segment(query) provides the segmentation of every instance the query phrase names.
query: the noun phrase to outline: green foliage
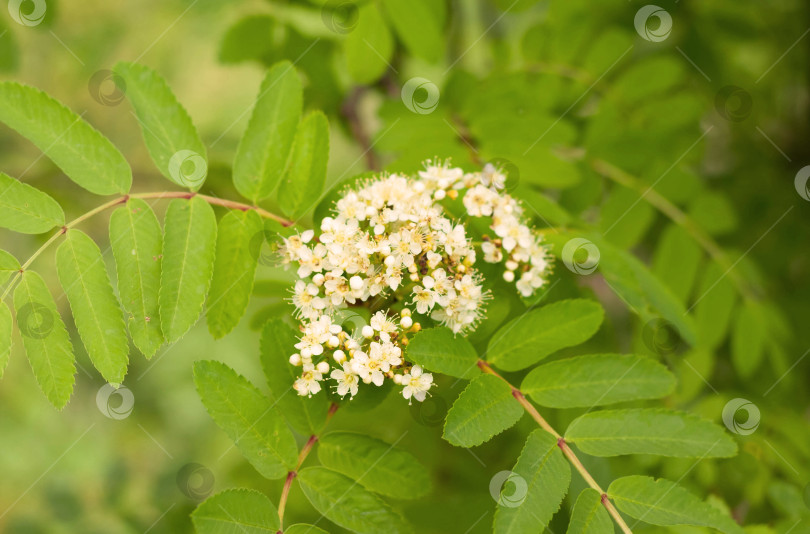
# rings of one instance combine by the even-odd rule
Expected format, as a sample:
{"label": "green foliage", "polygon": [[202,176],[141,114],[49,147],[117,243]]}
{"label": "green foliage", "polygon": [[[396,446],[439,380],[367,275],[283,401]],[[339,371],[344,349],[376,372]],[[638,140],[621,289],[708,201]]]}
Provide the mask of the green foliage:
{"label": "green foliage", "polygon": [[257,240],[255,236],[262,236],[263,224],[259,215],[254,211],[231,210],[221,219],[218,229],[213,273],[209,295],[209,305],[207,313],[208,328],[214,338],[222,338],[235,327],[247,309],[252,289],[261,239]]}
{"label": "green foliage", "polygon": [[[530,434],[520,455],[512,471],[521,481],[511,496],[506,489],[502,489],[494,519],[493,532],[499,534],[505,534],[543,531],[547,526],[551,518],[558,509],[568,491],[571,478],[570,468],[558,446],[554,438],[543,430],[537,429]],[[523,495],[522,501],[516,502],[512,499],[517,495],[518,487]]]}
{"label": "green foliage", "polygon": [[573,421],[566,430],[566,440],[574,443],[584,452],[597,456],[611,456],[627,454],[655,454],[665,456],[704,458],[717,457],[729,457],[737,454],[737,445],[721,427],[691,414],[659,409],[627,409],[589,412]]}
{"label": "green foliage", "polygon": [[159,312],[159,297],[162,247],[162,231],[159,222],[152,209],[145,201],[138,199],[129,199],[125,205],[115,210],[111,215],[109,227],[110,244],[115,260],[119,295],[123,308],[126,312],[128,328],[134,344],[147,358],[151,358],[163,342]]}
{"label": "green foliage", "polygon": [[317,511],[331,521],[338,525],[360,534],[396,534],[412,532],[412,530],[403,519],[378,497],[344,475],[323,467],[307,467],[297,474],[304,494]]}
{"label": "green foliage", "polygon": [[14,307],[25,350],[38,384],[54,408],[61,409],[67,404],[73,390],[75,370],[73,348],[65,325],[59,314],[54,300],[41,276],[35,272],[27,271],[22,276],[14,292]]}
{"label": "green foliage", "polygon": [[246,131],[239,144],[233,166],[233,179],[236,189],[245,197],[255,202],[270,196],[280,184],[286,172],[302,109],[303,92],[298,74],[290,63],[285,61],[274,65],[267,73],[263,81]]}
{"label": "green foliage", "polygon": [[270,398],[294,429],[300,433],[307,436],[317,434],[323,427],[326,421],[328,409],[328,403],[325,396],[303,397],[291,390],[296,376],[296,370],[290,366],[288,360],[294,345],[298,340],[295,331],[280,319],[268,320],[262,329],[260,358],[270,391]]}
{"label": "green foliage", "polygon": [[47,194],[0,172],[0,226],[17,232],[29,234],[37,234],[46,232],[56,226],[62,226],[65,222],[65,215],[60,205]]}
{"label": "green foliage", "polygon": [[729,517],[710,504],[704,502],[688,491],[665,479],[655,479],[645,476],[629,476],[615,480],[607,490],[608,495],[613,499],[620,510],[632,517],[651,524],[664,526],[673,525],[690,525],[711,527],[727,534],[740,534],[744,531]]}
{"label": "green foliage", "polygon": [[203,403],[213,419],[233,441],[245,458],[264,476],[271,479],[281,478],[296,465],[297,449],[293,436],[271,402],[246,379],[222,363],[214,361],[197,361],[194,366],[194,381]]}
{"label": "green foliage", "polygon": [[390,31],[376,2],[371,1],[366,3],[358,8],[356,26],[346,39],[344,47],[348,73],[359,83],[371,83],[380,77],[388,68],[394,52],[394,41]]}
{"label": "green foliage", "polygon": [[11,277],[12,273],[18,272],[20,268],[20,265],[17,259],[11,254],[1,249],[0,250],[0,285],[4,284]]}
{"label": "green foliage", "polygon": [[32,142],[74,182],[88,191],[99,195],[122,194],[129,191],[132,180],[131,169],[122,155],[112,143],[79,116],[54,99],[35,88],[12,82],[1,82],[0,87],[0,120]]}
{"label": "green foliage", "polygon": [[67,233],[63,242],[56,251],[56,263],[58,276],[69,302],[79,334],[90,358],[105,380],[116,386],[122,383],[127,370],[129,346],[122,312],[114,293],[100,249],[91,238],[79,230],[71,229]]}
{"label": "green foliage", "polygon": [[471,344],[463,337],[454,335],[450,329],[445,327],[439,327],[420,331],[410,341],[407,348],[407,356],[409,360],[423,367],[428,370],[464,379],[470,379],[480,374],[477,364],[478,356]]}
{"label": "green foliage", "polygon": [[282,210],[286,215],[295,219],[314,208],[317,203],[317,199],[324,188],[329,150],[329,139],[328,120],[322,112],[316,111],[309,114],[300,122],[297,128],[291,154],[291,161],[287,172],[281,182],[278,201]]}
{"label": "green foliage", "polygon": [[540,405],[558,408],[589,407],[618,403],[632,400],[658,398],[663,397],[671,393],[675,385],[675,377],[661,364],[653,360],[642,356],[610,354],[577,357],[555,361],[535,368],[524,378],[520,389]]}
{"label": "green foliage", "polygon": [[268,534],[277,532],[280,528],[279,516],[273,503],[262,493],[255,491],[243,489],[225,490],[209,498],[198,507],[191,516],[197,534]]}
{"label": "green foliage", "polygon": [[159,312],[162,330],[167,342],[173,343],[182,337],[196,322],[202,309],[211,281],[214,266],[217,226],[214,210],[202,199],[196,197],[189,200],[174,200],[169,204],[164,223],[163,248],[159,298]]}
{"label": "green foliage", "polygon": [[[127,96],[133,107],[142,131],[144,140],[150,155],[161,174],[176,184],[196,191],[201,187],[205,179],[206,164],[206,150],[187,112],[177,100],[165,80],[155,71],[143,65],[133,63],[119,62],[113,70],[126,82]],[[187,165],[193,169],[185,169]]]}
{"label": "green foliage", "polygon": [[587,488],[582,491],[577,499],[571,514],[571,518],[566,534],[614,534],[614,529],[613,524],[601,501],[602,497],[599,492],[591,488]]}
{"label": "green foliage", "polygon": [[443,47],[441,36],[441,18],[436,16],[436,10],[440,7],[431,5],[430,0],[382,0],[389,22],[393,27],[398,37],[412,54],[428,61],[435,62],[440,58]]}
{"label": "green foliage", "polygon": [[523,409],[514,397],[508,384],[491,374],[481,374],[472,380],[455,402],[447,414],[443,437],[455,446],[470,447],[479,445],[516,424],[523,414]]}
{"label": "green foliage", "polygon": [[759,304],[747,301],[739,310],[734,321],[731,343],[731,349],[732,361],[737,372],[744,377],[750,377],[760,364],[765,352],[766,335],[766,320],[765,311]]}
{"label": "green foliage", "polygon": [[6,303],[0,303],[0,378],[1,378],[10,359],[12,345],[13,323],[11,312]]}
{"label": "green foliage", "polygon": [[418,498],[430,492],[431,484],[428,472],[412,454],[375,438],[352,432],[330,432],[319,440],[318,457],[322,465],[355,480],[370,491],[396,498],[405,499]]}
{"label": "green foliage", "polygon": [[598,329],[602,321],[604,313],[598,302],[581,299],[575,299],[553,303],[520,316],[503,326],[490,340],[487,352],[487,361],[506,371],[516,371],[527,367],[563,348],[577,345],[589,339]]}

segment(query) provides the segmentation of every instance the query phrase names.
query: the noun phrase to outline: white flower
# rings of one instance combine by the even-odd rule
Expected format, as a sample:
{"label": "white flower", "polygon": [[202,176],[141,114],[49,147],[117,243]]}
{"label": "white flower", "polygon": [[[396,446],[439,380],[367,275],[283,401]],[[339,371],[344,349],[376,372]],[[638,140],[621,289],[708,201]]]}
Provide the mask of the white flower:
{"label": "white flower", "polygon": [[336,390],[338,395],[344,396],[349,392],[352,398],[357,394],[359,383],[359,376],[353,371],[352,362],[346,361],[342,363],[342,369],[333,369],[329,376],[337,382]]}
{"label": "white flower", "polygon": [[293,386],[300,396],[310,396],[317,393],[321,390],[321,386],[319,382],[322,380],[322,374],[311,364],[304,364],[304,371],[300,378],[296,380]]}
{"label": "white flower", "polygon": [[429,373],[423,373],[422,368],[418,365],[414,365],[410,372],[403,375],[401,381],[405,386],[402,392],[404,398],[409,400],[413,397],[420,402],[424,401],[427,393],[433,384],[433,376]]}
{"label": "white flower", "polygon": [[[381,355],[378,349],[374,355],[378,357],[375,359],[371,355],[361,351],[356,351],[352,359],[352,370],[362,378],[365,383],[373,383],[377,386],[382,386],[384,379],[384,372],[387,372],[391,365],[380,359]],[[377,343],[373,342],[372,346]]]}
{"label": "white flower", "polygon": [[418,285],[413,288],[414,299],[411,301],[416,304],[417,312],[425,314],[432,309],[436,301],[434,292],[428,289],[425,289]]}

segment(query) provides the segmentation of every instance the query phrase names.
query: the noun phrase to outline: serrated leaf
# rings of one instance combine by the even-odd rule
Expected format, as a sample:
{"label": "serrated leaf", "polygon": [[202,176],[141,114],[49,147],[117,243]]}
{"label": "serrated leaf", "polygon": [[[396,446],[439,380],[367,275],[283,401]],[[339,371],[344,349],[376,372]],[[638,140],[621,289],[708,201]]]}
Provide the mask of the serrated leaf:
{"label": "serrated leaf", "polygon": [[543,430],[537,429],[530,434],[508,480],[514,485],[513,489],[507,491],[506,484],[502,487],[494,519],[493,530],[494,534],[516,534],[528,532],[542,532],[558,509],[569,488],[571,475],[569,465],[558,446],[555,438]]}
{"label": "serrated leaf", "polygon": [[358,8],[356,25],[346,38],[344,45],[348,73],[358,83],[371,83],[385,73],[393,54],[394,48],[394,41],[390,31],[375,1],[369,2]]}
{"label": "serrated leaf", "polygon": [[11,312],[9,308],[5,302],[0,302],[0,378],[2,378],[5,368],[9,362],[12,345],[13,322]]}
{"label": "serrated leaf", "polygon": [[420,331],[410,341],[406,350],[406,359],[423,367],[428,370],[464,379],[470,379],[481,373],[477,365],[478,357],[477,353],[466,337],[454,335],[450,329],[445,327],[437,327]]}
{"label": "serrated leaf", "polygon": [[697,331],[697,339],[700,346],[709,349],[715,349],[726,337],[737,300],[737,292],[730,280],[715,262],[709,262],[697,291],[697,301],[694,307],[694,314]]}
{"label": "serrated leaf", "polygon": [[120,151],[106,138],[78,115],[45,93],[35,88],[14,82],[0,82],[0,120],[33,143],[73,181],[90,192],[101,195],[122,194],[129,192],[132,180],[131,169]]}
{"label": "serrated leaf", "polygon": [[431,62],[437,62],[441,56],[443,48],[441,28],[439,24],[439,18],[434,15],[431,0],[383,0],[382,2],[389,22],[394,28],[398,37],[409,51],[416,56]]}
{"label": "serrated leaf", "polygon": [[41,276],[34,271],[26,271],[14,291],[14,306],[18,325],[26,353],[39,386],[53,406],[60,410],[66,405],[73,391],[75,370],[73,348],[66,327],[59,314],[54,300]]}
{"label": "serrated leaf", "polygon": [[523,408],[513,395],[510,387],[502,380],[492,374],[482,374],[472,380],[456,400],[447,414],[443,435],[445,439],[454,445],[465,447],[471,447],[483,443],[517,423],[523,414]]}
{"label": "serrated leaf", "polygon": [[197,534],[275,534],[281,527],[277,507],[263,494],[257,491],[242,489],[231,489],[211,496],[198,506],[190,515]]}
{"label": "serrated leaf", "polygon": [[362,434],[350,432],[332,432],[320,438],[318,446],[318,457],[322,465],[355,480],[370,491],[399,499],[411,499],[421,497],[431,491],[431,481],[427,469],[411,454],[381,440]]}
{"label": "serrated leaf", "polygon": [[196,322],[202,309],[210,284],[213,270],[217,227],[216,218],[212,207],[199,197],[195,197],[189,200],[174,200],[170,203],[165,217],[159,298],[159,313],[163,333],[167,342],[173,343],[182,337]]}
{"label": "serrated leaf", "polygon": [[162,249],[162,231],[158,220],[150,206],[141,199],[129,199],[125,206],[120,207],[111,215],[109,228],[110,242],[116,265],[118,290],[122,305],[127,314],[128,328],[134,344],[147,358],[151,358],[164,341],[160,323],[158,298],[160,286],[161,259]]}
{"label": "serrated leaf", "polygon": [[490,363],[506,371],[516,371],[528,367],[560,349],[577,345],[587,340],[598,330],[604,315],[602,308],[597,302],[584,299],[572,299],[553,303],[524,314],[514,319],[499,329],[489,342],[486,356]]}
{"label": "serrated leaf", "polygon": [[407,523],[382,500],[355,482],[341,474],[323,467],[309,467],[300,471],[297,478],[306,497],[318,512],[336,524],[359,534],[396,534],[413,532]]}
{"label": "serrated leaf", "polygon": [[574,506],[568,528],[566,534],[614,534],[614,529],[612,521],[601,501],[601,494],[593,488],[586,488],[580,494]]}
{"label": "serrated leaf", "polygon": [[746,301],[737,314],[734,323],[731,339],[731,350],[732,362],[736,371],[744,378],[750,377],[760,364],[764,355],[767,334],[766,327],[766,318],[763,308],[751,301]]}
{"label": "serrated leaf", "polygon": [[233,166],[233,176],[234,184],[239,193],[255,202],[270,196],[280,183],[285,173],[302,112],[303,92],[300,79],[293,65],[288,61],[283,61],[274,65],[267,73],[264,79],[246,131],[239,144]]}
{"label": "serrated leaf", "polygon": [[279,186],[278,201],[282,210],[287,216],[295,219],[301,216],[314,207],[324,187],[329,151],[329,137],[328,122],[324,114],[318,110],[307,115],[298,126],[296,131],[288,170]]}
{"label": "serrated leaf", "polygon": [[28,234],[37,234],[46,232],[57,226],[63,226],[65,222],[65,215],[60,205],[51,197],[45,193],[31,186],[0,172],[0,227],[7,228],[13,231]]}
{"label": "serrated leaf", "polygon": [[743,529],[717,508],[701,500],[695,495],[671,481],[644,476],[628,476],[613,481],[607,491],[608,496],[614,501],[618,509],[630,516],[650,524],[663,526],[676,525],[686,525],[705,526],[715,528],[726,534],[743,534]]}
{"label": "serrated leaf", "polygon": [[703,253],[694,238],[681,227],[673,224],[667,227],[659,238],[653,262],[653,272],[672,292],[678,298],[680,302],[685,303],[691,293]]}
{"label": "serrated leaf", "polygon": [[201,360],[194,363],[194,379],[197,390],[204,405],[215,422],[233,441],[242,454],[260,474],[270,479],[277,479],[285,476],[288,471],[295,469],[298,452],[294,437],[277,411],[273,403],[245,378],[221,362]]}
{"label": "serrated leaf", "polygon": [[293,390],[293,385],[298,376],[297,368],[290,365],[289,356],[295,352],[294,344],[298,342],[295,332],[279,318],[273,318],[264,325],[261,338],[261,362],[270,391],[270,398],[296,431],[307,436],[319,433],[325,424],[329,406],[325,395],[315,395],[310,398],[302,396]]}
{"label": "serrated leaf", "polygon": [[142,131],[143,137],[150,156],[161,173],[167,178],[178,185],[196,191],[202,186],[207,172],[206,149],[200,138],[187,111],[177,100],[167,83],[156,71],[138,63],[118,62],[113,69],[116,74],[122,77],[126,84],[126,94],[133,107]]}
{"label": "serrated leaf", "polygon": [[122,312],[113,290],[101,251],[94,241],[84,233],[75,229],[71,229],[66,233],[64,242],[57,248],[56,261],[58,277],[70,304],[76,326],[82,341],[93,364],[107,382],[118,385],[122,383],[127,371],[129,346]]}
{"label": "serrated leaf", "polygon": [[590,412],[574,420],[569,426],[565,434],[566,440],[576,444],[584,453],[605,457],[629,454],[653,454],[662,456],[703,458],[710,457],[730,457],[737,453],[737,444],[720,426],[689,413],[658,409],[628,409]]}
{"label": "serrated leaf", "polygon": [[676,381],[671,372],[659,362],[643,356],[610,354],[573,357],[542,365],[532,370],[524,379],[520,390],[541,405],[557,408],[590,407],[641,399],[648,399],[664,397],[673,391]]}
{"label": "serrated leaf", "polygon": [[1,249],[0,250],[0,285],[4,284],[12,275],[14,273],[19,271],[21,266],[16,258],[11,254]]}
{"label": "serrated leaf", "polygon": [[312,525],[299,523],[291,526],[284,530],[284,534],[329,534],[324,530]]}
{"label": "serrated leaf", "polygon": [[207,313],[207,322],[209,331],[215,339],[223,337],[236,327],[247,308],[252,290],[261,240],[254,239],[257,235],[262,236],[263,224],[261,217],[253,210],[242,211],[234,210],[227,213],[220,221],[218,231],[214,267],[209,296],[209,305]]}

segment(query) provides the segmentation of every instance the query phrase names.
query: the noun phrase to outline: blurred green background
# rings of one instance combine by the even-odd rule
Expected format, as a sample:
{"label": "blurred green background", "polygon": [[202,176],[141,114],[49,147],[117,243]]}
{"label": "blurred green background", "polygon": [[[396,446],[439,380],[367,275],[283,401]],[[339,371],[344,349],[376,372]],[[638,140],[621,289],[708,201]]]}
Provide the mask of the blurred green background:
{"label": "blurred green background", "polygon": [[[657,2],[658,14],[635,20],[647,4],[634,1],[426,0],[410,2],[398,16],[374,0],[355,6],[342,0],[77,2],[29,0],[20,4],[23,15],[45,1],[45,19],[29,27],[14,20],[12,7],[0,17],[0,66],[2,76],[39,87],[72,108],[114,141],[134,167],[134,192],[165,190],[167,184],[150,162],[132,110],[106,71],[118,60],[139,61],[159,70],[188,110],[208,147],[210,166],[203,193],[239,199],[229,180],[230,165],[266,67],[283,58],[294,62],[305,80],[306,107],[324,109],[331,125],[330,186],[369,169],[416,171],[427,157],[441,157],[470,169],[495,160],[510,172],[510,191],[534,208],[536,225],[585,229],[641,259],[696,316],[699,347],[670,346],[656,336],[677,335],[643,314],[640,322],[600,276],[575,279],[559,261],[560,293],[588,290],[601,299],[609,314],[608,326],[586,347],[590,352],[635,351],[657,354],[680,375],[679,389],[666,403],[719,421],[726,402],[741,397],[757,406],[762,418],[752,434],[738,436],[742,453],[735,459],[697,462],[634,457],[589,465],[599,481],[641,472],[675,479],[726,507],[753,532],[810,533],[810,404],[807,314],[810,295],[810,205],[793,180],[810,159],[808,144],[810,5],[800,0],[684,2]],[[191,362],[203,358],[223,360],[264,388],[258,357],[258,326],[269,313],[289,313],[278,297],[264,295],[260,283],[248,314],[233,334],[215,342],[202,325],[147,362],[134,350],[126,385],[135,397],[133,410],[120,420],[104,416],[95,396],[104,383],[74,337],[80,365],[74,397],[62,413],[54,412],[38,388],[18,345],[0,387],[0,532],[169,533],[191,531],[188,513],[209,493],[233,486],[256,487],[277,502],[282,483],[261,479],[206,414],[191,382]],[[333,428],[359,429],[410,450],[432,469],[436,490],[427,498],[400,506],[421,532],[488,532],[495,506],[487,486],[494,473],[510,468],[532,424],[527,418],[494,441],[468,452],[441,441],[441,419],[462,386],[445,377],[427,404],[411,407],[393,396],[371,411],[337,414]],[[57,197],[71,219],[100,203],[75,187],[33,146],[3,126],[0,130],[0,169]],[[725,263],[712,261],[691,233],[660,212],[659,197],[682,212],[724,250]],[[24,237],[1,231],[2,248],[25,260],[47,236]],[[287,511],[288,523],[318,518],[295,485]],[[63,305],[49,253],[36,264]],[[629,188],[605,177],[607,163],[633,176]],[[82,227],[104,244],[106,217]],[[552,411],[548,418],[560,429],[579,412]],[[290,280],[289,275],[262,265],[258,279]],[[551,523],[552,532],[566,528],[562,517]],[[114,412],[120,396],[101,404]]]}

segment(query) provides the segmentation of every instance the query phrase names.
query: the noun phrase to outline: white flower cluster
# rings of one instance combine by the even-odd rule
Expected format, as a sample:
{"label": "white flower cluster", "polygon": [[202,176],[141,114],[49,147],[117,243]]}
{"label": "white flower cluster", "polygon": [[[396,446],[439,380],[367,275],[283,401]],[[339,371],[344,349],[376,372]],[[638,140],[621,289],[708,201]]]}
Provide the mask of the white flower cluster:
{"label": "white flower cluster", "polygon": [[[525,223],[521,205],[503,191],[506,177],[490,164],[478,173],[466,173],[445,163],[428,162],[417,178],[394,174],[375,178],[357,190],[349,190],[336,204],[334,216],[322,219],[318,236],[311,230],[284,239],[283,262],[297,264],[299,278],[292,299],[302,323],[302,336],[289,362],[304,369],[294,386],[300,395],[311,395],[321,390],[321,382],[330,377],[339,396],[356,394],[361,383],[382,386],[386,377],[403,386],[403,397],[423,401],[432,384],[432,375],[404,361],[403,354],[409,335],[421,329],[420,316],[440,323],[459,333],[471,331],[480,319],[490,292],[483,290],[483,277],[474,267],[477,250],[464,225],[448,219],[443,203],[454,201],[463,193],[462,202],[468,216],[492,218],[490,227],[496,237],[485,236],[478,244],[484,254],[483,260],[490,263],[505,262],[504,280],[514,282],[521,295],[529,296],[546,282],[550,265],[547,249]],[[347,332],[339,322],[352,307],[389,308],[374,314],[368,324],[357,325],[353,332]]]}

